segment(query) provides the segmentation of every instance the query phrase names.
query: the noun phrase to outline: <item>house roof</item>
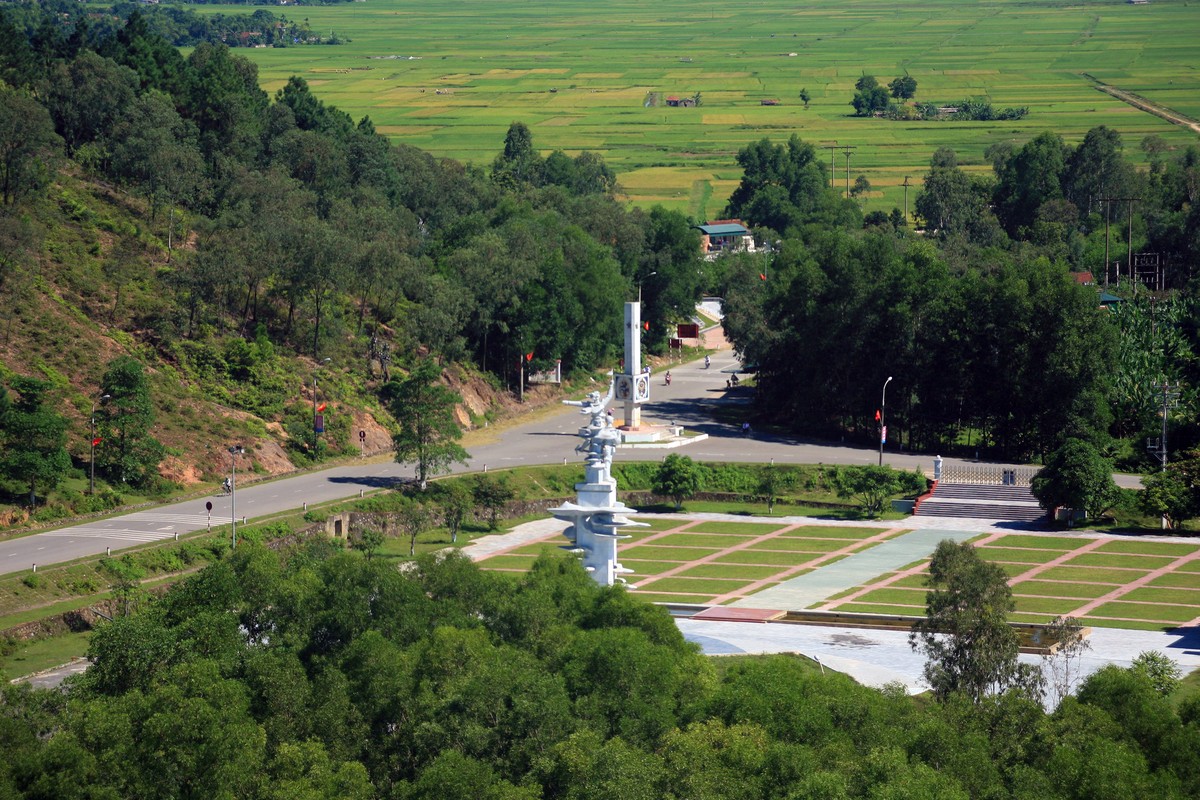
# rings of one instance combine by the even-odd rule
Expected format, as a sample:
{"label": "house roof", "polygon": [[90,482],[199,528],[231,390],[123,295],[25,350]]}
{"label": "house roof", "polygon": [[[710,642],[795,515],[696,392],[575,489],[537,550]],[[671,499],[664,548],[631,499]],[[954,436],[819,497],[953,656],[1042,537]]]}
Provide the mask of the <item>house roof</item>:
{"label": "house roof", "polygon": [[696,227],[707,235],[748,235],[749,231],[743,225],[737,224],[717,224],[715,225],[702,225]]}

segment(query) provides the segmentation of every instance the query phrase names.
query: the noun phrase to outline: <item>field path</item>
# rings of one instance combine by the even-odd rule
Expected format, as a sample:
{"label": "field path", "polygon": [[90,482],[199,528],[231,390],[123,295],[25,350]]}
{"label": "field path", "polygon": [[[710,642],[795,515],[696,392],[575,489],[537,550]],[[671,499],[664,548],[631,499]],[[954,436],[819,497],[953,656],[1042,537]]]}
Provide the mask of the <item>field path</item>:
{"label": "field path", "polygon": [[1084,73],[1085,77],[1095,82],[1097,90],[1105,93],[1134,107],[1152,114],[1167,121],[1188,129],[1196,133],[1200,133],[1200,123],[1187,116],[1151,101],[1137,94],[1103,83],[1092,76]]}

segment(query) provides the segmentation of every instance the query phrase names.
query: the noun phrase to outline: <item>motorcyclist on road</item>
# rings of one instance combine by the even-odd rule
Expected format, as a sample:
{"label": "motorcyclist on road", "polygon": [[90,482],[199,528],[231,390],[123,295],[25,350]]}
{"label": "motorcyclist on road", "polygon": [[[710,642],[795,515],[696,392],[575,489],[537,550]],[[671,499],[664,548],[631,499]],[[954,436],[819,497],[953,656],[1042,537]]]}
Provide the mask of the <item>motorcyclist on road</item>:
{"label": "motorcyclist on road", "polygon": [[665,381],[668,386],[671,384],[671,375],[670,371],[667,371],[665,375]]}
{"label": "motorcyclist on road", "polygon": [[229,477],[226,477],[223,481],[222,485],[222,489],[225,494],[231,493],[231,481]]}
{"label": "motorcyclist on road", "polygon": [[710,358],[707,354],[704,359],[704,366],[707,370],[710,366]]}

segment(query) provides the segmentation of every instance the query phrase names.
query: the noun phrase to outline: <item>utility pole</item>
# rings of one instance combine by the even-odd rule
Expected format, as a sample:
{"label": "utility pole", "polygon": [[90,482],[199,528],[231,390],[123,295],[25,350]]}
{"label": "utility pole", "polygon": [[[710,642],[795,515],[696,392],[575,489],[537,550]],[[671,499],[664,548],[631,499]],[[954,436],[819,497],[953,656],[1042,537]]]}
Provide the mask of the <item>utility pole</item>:
{"label": "utility pole", "polygon": [[910,176],[905,175],[904,182],[902,185],[904,189],[904,218],[907,223],[908,220],[908,203],[907,199],[908,193],[908,189],[910,185]]}
{"label": "utility pole", "polygon": [[[1130,281],[1134,280],[1132,249],[1132,215],[1133,203],[1140,201],[1141,197],[1103,197],[1098,199],[1106,203],[1105,226],[1105,285],[1108,286],[1108,271],[1110,267],[1109,242],[1110,208],[1109,202],[1128,202],[1127,265]],[[1116,278],[1119,284],[1120,272],[1118,267]]]}
{"label": "utility pole", "polygon": [[[1164,379],[1161,386],[1162,396],[1162,405],[1161,414],[1162,418],[1161,437],[1156,440],[1152,438],[1147,438],[1147,449],[1159,459],[1162,471],[1166,472],[1168,461],[1168,433],[1167,424],[1169,408],[1173,407],[1177,402],[1179,397],[1179,388],[1178,384],[1173,385]],[[1163,516],[1161,522],[1162,529],[1167,529],[1167,518]]]}
{"label": "utility pole", "polygon": [[836,189],[836,157],[838,146],[836,140],[831,144],[821,146],[831,150],[831,189]]}
{"label": "utility pole", "polygon": [[853,150],[857,148],[854,146],[844,146],[840,149],[844,150],[846,162],[846,169],[845,178],[846,192],[845,196],[849,199],[850,195],[849,166],[852,149]]}

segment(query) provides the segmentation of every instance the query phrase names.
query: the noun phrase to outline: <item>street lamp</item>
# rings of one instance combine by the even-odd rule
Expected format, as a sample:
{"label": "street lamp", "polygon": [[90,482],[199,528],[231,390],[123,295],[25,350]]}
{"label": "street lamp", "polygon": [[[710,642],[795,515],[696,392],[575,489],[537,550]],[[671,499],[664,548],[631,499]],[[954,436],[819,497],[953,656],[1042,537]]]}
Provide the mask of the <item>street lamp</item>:
{"label": "street lamp", "polygon": [[887,386],[893,378],[889,376],[884,383],[882,393],[880,413],[879,461],[879,466],[882,466],[884,438],[886,429],[885,415],[886,405],[886,392]]}
{"label": "street lamp", "polygon": [[[317,397],[318,389],[317,374],[314,370],[313,377],[313,396],[312,400],[313,412],[313,458],[315,459],[317,455],[318,442],[317,417]],[[322,366],[330,362],[332,359],[327,357],[318,362],[317,366],[318,370]]]}
{"label": "street lamp", "polygon": [[90,417],[91,432],[90,445],[90,466],[89,495],[94,495],[95,462],[94,458],[96,439],[95,429],[96,425],[95,413],[97,405],[111,399],[111,395],[105,394],[93,401]]}
{"label": "street lamp", "polygon": [[244,454],[244,447],[240,445],[233,445],[228,448],[231,458],[231,470],[230,487],[231,509],[232,547],[236,548],[236,505],[235,501],[236,497],[235,493],[236,489],[236,460],[237,456]]}
{"label": "street lamp", "polygon": [[642,288],[644,281],[650,277],[657,275],[657,271],[653,271],[643,276],[642,276],[638,283],[638,302],[640,307],[642,300]]}

